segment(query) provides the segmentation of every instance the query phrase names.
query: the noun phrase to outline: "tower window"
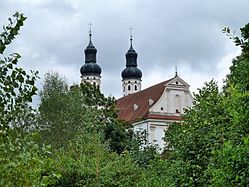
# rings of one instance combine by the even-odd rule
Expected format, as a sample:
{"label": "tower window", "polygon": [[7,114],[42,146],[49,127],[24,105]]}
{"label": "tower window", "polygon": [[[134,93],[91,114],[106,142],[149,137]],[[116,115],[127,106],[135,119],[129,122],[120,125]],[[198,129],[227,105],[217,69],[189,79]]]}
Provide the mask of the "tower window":
{"label": "tower window", "polygon": [[93,79],[95,80],[95,76]]}
{"label": "tower window", "polygon": [[137,91],[137,85],[135,85],[134,89],[135,87],[135,91]]}
{"label": "tower window", "polygon": [[93,85],[96,86],[96,82],[93,82]]}
{"label": "tower window", "polygon": [[131,88],[129,84],[128,87],[129,92]]}
{"label": "tower window", "polygon": [[130,83],[130,81],[127,82]]}
{"label": "tower window", "polygon": [[86,78],[89,79],[89,77]]}
{"label": "tower window", "polygon": [[137,81],[134,82],[137,83]]}

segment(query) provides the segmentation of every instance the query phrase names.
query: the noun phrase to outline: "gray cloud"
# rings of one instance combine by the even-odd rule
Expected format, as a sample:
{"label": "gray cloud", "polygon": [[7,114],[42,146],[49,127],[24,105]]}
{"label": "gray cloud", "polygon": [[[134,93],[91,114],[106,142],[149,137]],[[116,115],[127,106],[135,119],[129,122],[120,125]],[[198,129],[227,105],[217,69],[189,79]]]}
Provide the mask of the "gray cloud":
{"label": "gray cloud", "polygon": [[[228,26],[235,29],[239,34],[239,28],[244,26],[249,21],[249,14],[247,14],[248,2],[244,0],[232,1],[222,0],[218,1],[214,0],[205,1],[189,0],[180,0],[172,1],[166,0],[144,1],[120,0],[109,0],[105,1],[97,0],[88,1],[64,0],[53,1],[49,0],[36,0],[32,1],[24,0],[5,0],[0,2],[0,23],[3,25],[7,23],[7,18],[17,10],[23,12],[28,18],[17,39],[11,46],[11,51],[19,51],[23,57],[21,61],[26,69],[39,69],[41,78],[44,73],[50,70],[56,70],[65,75],[70,82],[80,82],[79,68],[84,64],[84,56],[83,52],[88,43],[88,22],[93,22],[93,42],[98,51],[98,63],[102,68],[102,89],[106,95],[121,96],[121,79],[120,74],[125,65],[125,54],[129,47],[129,26],[134,27],[134,47],[139,56],[138,63],[144,78],[151,77],[151,73],[156,71],[160,74],[172,75],[176,64],[185,78],[189,75],[202,74],[208,77],[220,77],[221,69],[219,65],[222,59],[236,50],[232,43],[221,31],[223,27]],[[188,74],[180,67],[189,68]],[[155,79],[154,83],[164,80]]]}

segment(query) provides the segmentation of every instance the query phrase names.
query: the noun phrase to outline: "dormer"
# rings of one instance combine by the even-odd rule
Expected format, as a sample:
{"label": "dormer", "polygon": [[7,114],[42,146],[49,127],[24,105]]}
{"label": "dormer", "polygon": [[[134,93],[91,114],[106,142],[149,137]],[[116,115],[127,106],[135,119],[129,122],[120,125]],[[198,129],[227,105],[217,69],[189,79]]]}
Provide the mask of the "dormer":
{"label": "dormer", "polygon": [[138,109],[138,105],[136,104],[134,104],[133,107],[134,111]]}

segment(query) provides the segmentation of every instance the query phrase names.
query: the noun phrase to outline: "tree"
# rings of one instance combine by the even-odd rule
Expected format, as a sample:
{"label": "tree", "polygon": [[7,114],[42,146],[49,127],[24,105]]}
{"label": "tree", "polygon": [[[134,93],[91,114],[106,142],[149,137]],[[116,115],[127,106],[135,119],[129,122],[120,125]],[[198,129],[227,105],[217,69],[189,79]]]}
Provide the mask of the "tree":
{"label": "tree", "polygon": [[230,33],[230,28],[225,28],[224,31],[234,41],[235,45],[240,46],[242,50],[241,55],[235,58],[231,67],[230,68],[230,73],[227,77],[225,86],[224,91],[226,95],[225,100],[225,107],[229,113],[231,117],[230,128],[228,133],[232,134],[234,138],[226,141],[220,149],[213,152],[213,156],[212,161],[209,167],[209,171],[212,175],[212,186],[248,186],[249,172],[249,161],[248,157],[249,149],[248,142],[249,132],[248,128],[249,122],[248,116],[249,116],[249,48],[249,24],[246,24],[245,27],[241,28],[241,33],[242,39]]}
{"label": "tree", "polygon": [[45,142],[56,148],[66,145],[69,140],[82,133],[102,133],[105,142],[106,140],[109,144],[110,151],[117,151],[119,154],[126,148],[127,142],[130,138],[123,125],[117,118],[117,111],[114,98],[108,97],[107,98],[100,92],[99,87],[89,84],[74,85],[69,88],[67,82],[56,73],[46,73],[43,89],[41,93],[41,103],[39,107],[40,117],[40,121],[39,126],[42,127],[41,135],[43,140],[46,138]]}
{"label": "tree", "polygon": [[236,46],[240,46],[242,50],[242,54],[237,57],[232,61],[232,65],[230,68],[230,74],[227,75],[226,84],[225,86],[227,87],[231,85],[236,85],[240,91],[249,91],[249,23],[244,27],[240,29],[242,38],[238,38],[240,37],[234,35],[234,33],[231,33],[230,29],[228,28],[223,29],[223,32],[227,34],[231,40],[232,38]]}
{"label": "tree", "polygon": [[5,30],[0,34],[0,132],[2,133],[9,129],[10,126],[20,126],[22,122],[23,117],[27,115],[27,110],[31,109],[27,104],[32,101],[32,96],[36,94],[37,89],[34,84],[37,77],[38,72],[31,71],[31,75],[27,74],[23,69],[17,66],[18,61],[21,57],[18,53],[14,53],[4,58],[4,52],[6,48],[11,42],[15,37],[18,33],[26,18],[23,14],[17,12],[13,15],[14,19],[13,21],[10,17],[8,26],[2,28]]}
{"label": "tree", "polygon": [[55,182],[60,177],[51,170],[45,175],[43,175],[43,171],[51,164],[48,153],[49,149],[47,146],[39,147],[34,141],[35,134],[30,134],[20,135],[18,130],[24,126],[29,125],[28,119],[34,115],[33,111],[29,104],[32,100],[32,97],[36,92],[35,82],[37,78],[37,72],[31,71],[31,75],[17,65],[18,61],[21,57],[18,53],[14,53],[4,58],[4,52],[6,48],[12,41],[18,33],[26,18],[23,14],[17,12],[13,15],[14,19],[9,18],[9,24],[0,35],[0,186],[46,186]]}
{"label": "tree", "polygon": [[230,69],[231,71],[227,77],[223,91],[219,91],[217,84],[213,80],[206,84],[195,96],[194,101],[195,105],[191,108],[186,110],[183,116],[184,121],[180,125],[176,124],[170,125],[169,130],[166,132],[165,141],[169,143],[167,149],[171,150],[167,158],[169,161],[169,167],[177,167],[177,170],[182,172],[180,176],[173,172],[171,177],[175,185],[196,186],[244,186],[248,185],[249,172],[248,151],[248,138],[249,132],[248,128],[249,102],[248,82],[249,72],[249,56],[248,39],[249,23],[242,30],[242,40],[230,34],[230,30],[225,30],[232,39],[234,39],[235,44],[241,46],[242,50],[242,54],[234,60]]}
{"label": "tree", "polygon": [[58,73],[47,73],[44,80],[43,89],[40,93],[41,102],[39,108],[39,122],[37,126],[41,129],[41,137],[42,143],[51,144],[53,148],[59,148],[64,145],[77,134],[82,131],[83,124],[82,120],[83,116],[87,116],[88,113],[85,107],[81,104],[80,100],[82,99],[79,94],[73,93],[69,90],[69,86],[65,79],[60,77]]}
{"label": "tree", "polygon": [[53,184],[60,178],[60,174],[56,172],[53,168],[54,162],[51,158],[51,154],[50,147],[44,145],[39,147],[34,140],[35,138],[35,134],[30,134],[25,136],[16,136],[13,138],[12,136],[4,137],[0,137],[0,186],[15,186],[19,187],[28,186],[45,186]]}
{"label": "tree", "polygon": [[[186,110],[186,114],[183,116],[184,120],[181,125],[174,124],[170,125],[169,129],[166,133],[165,141],[170,143],[168,148],[173,149],[172,154],[170,158],[174,159],[183,163],[184,173],[181,175],[186,177],[180,178],[181,184],[187,184],[191,186],[201,186],[208,184],[209,174],[206,173],[206,171],[212,155],[212,151],[219,148],[224,142],[227,137],[225,133],[228,128],[230,118],[227,116],[226,112],[223,107],[223,95],[219,92],[217,84],[213,81],[208,82],[202,89],[199,89],[199,93],[195,95],[195,99],[194,100],[195,104],[193,107]],[[176,179],[180,177],[175,176]]]}
{"label": "tree", "polygon": [[120,155],[114,152],[110,152],[107,144],[102,142],[101,134],[94,134],[86,132],[80,135],[79,135],[73,140],[71,140],[68,146],[61,149],[55,154],[55,160],[57,161],[54,166],[55,170],[61,174],[61,178],[59,180],[54,186],[134,186],[141,178],[142,171],[136,163],[134,163],[128,152],[125,152]]}

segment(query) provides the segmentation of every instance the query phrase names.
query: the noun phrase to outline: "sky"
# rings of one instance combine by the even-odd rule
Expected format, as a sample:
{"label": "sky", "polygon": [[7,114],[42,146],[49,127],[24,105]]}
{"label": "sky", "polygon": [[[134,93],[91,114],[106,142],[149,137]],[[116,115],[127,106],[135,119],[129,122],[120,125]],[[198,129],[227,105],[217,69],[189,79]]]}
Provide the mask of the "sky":
{"label": "sky", "polygon": [[50,0],[0,0],[0,26],[7,25],[9,18],[17,11],[22,12],[27,18],[18,36],[12,43],[7,52],[18,52],[23,56],[18,64],[27,70],[38,70],[40,78],[36,85],[41,89],[45,73],[53,71],[58,73],[66,78],[69,84],[80,83],[80,69],[84,62],[84,50],[89,42],[89,23],[92,22],[92,41],[97,50],[97,63],[102,67],[101,90],[107,96],[113,96],[117,98],[122,97],[121,71],[125,68],[125,54],[129,48],[130,27],[133,27],[133,46],[138,54],[138,67],[143,72],[142,83],[142,89],[164,81],[173,77],[177,66],[178,75],[189,84],[191,92],[195,92],[204,85],[204,81],[210,81],[213,77],[221,87],[224,77],[229,73],[229,67],[233,58],[240,54],[240,49],[221,31],[225,27],[230,27],[236,34],[240,36],[240,28],[249,22],[248,6],[249,8],[249,0],[177,0]]}

